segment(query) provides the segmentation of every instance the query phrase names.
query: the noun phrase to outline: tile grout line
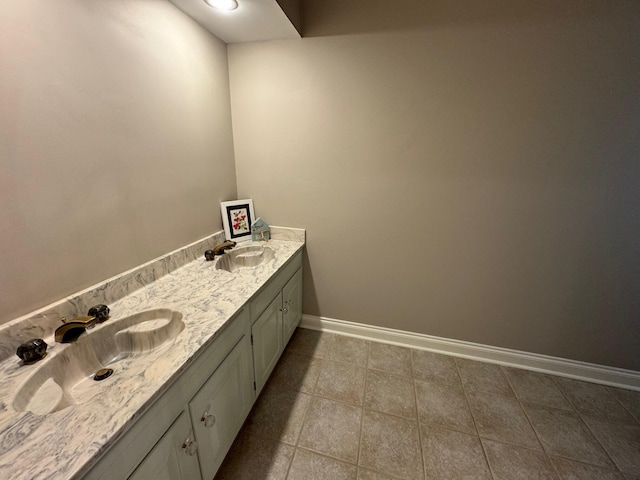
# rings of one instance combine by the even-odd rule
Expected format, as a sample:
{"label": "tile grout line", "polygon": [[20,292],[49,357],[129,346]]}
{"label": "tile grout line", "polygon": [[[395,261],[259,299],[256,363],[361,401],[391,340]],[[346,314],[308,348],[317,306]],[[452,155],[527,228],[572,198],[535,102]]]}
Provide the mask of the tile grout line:
{"label": "tile grout line", "polygon": [[367,342],[367,357],[365,363],[365,382],[363,394],[361,411],[360,420],[360,426],[358,442],[358,449],[356,457],[356,478],[358,475],[358,471],[360,464],[360,457],[362,448],[363,432],[363,428],[365,409],[364,407],[365,403],[365,398],[367,389],[369,369],[368,369],[370,353],[371,349],[371,342]]}
{"label": "tile grout line", "polygon": [[562,387],[556,379],[554,375],[548,375],[551,380],[561,393],[569,405],[576,414],[580,415],[577,408],[569,398],[568,396]]}
{"label": "tile grout line", "polygon": [[478,440],[481,446],[486,464],[489,469],[489,473],[494,480],[495,476],[493,468],[491,465],[486,449],[479,432],[476,421],[475,416],[469,402],[467,392],[465,388],[458,361],[454,357],[454,363],[460,382],[463,394],[473,422],[474,428],[476,432]]}
{"label": "tile grout line", "polygon": [[[318,375],[314,383],[310,394],[308,394],[310,398],[308,407],[305,411],[301,425],[300,429],[297,436],[294,447],[294,453],[289,464],[285,477],[285,480],[288,479],[292,466],[297,454],[299,449],[305,449],[299,445],[301,435],[303,430],[306,423],[307,417],[312,405],[316,387],[321,374],[324,367],[324,358],[315,357],[312,355],[306,355],[313,359],[315,358],[316,360],[321,362],[319,370]],[[306,393],[296,388],[297,394]],[[302,353],[298,353],[299,355],[303,355]],[[297,353],[294,350],[293,353]]]}
{"label": "tile grout line", "polygon": [[418,436],[420,452],[423,473],[426,480],[428,480],[429,476],[426,465],[425,454],[424,447],[422,441],[422,432],[417,400],[416,384],[413,349],[412,349],[410,353],[411,371],[412,376],[411,380],[412,384],[413,396],[415,410],[418,430]]}
{"label": "tile grout line", "polygon": [[[620,467],[618,464],[613,458],[609,451],[596,435],[592,429],[584,419],[584,416],[590,416],[582,414],[570,399],[565,391],[556,379],[552,375],[552,380],[556,385],[561,392],[565,397],[577,416],[591,434],[595,440],[605,453],[615,467],[617,471],[623,473]],[[609,392],[608,393],[615,398],[615,396]],[[602,420],[609,422],[609,420],[604,419]]]}
{"label": "tile grout line", "polygon": [[630,416],[630,417],[636,421],[636,423],[640,424],[640,420],[638,420],[635,416],[610,389],[614,387],[608,387],[603,385],[604,390],[608,392],[608,394],[612,396],[618,403]]}
{"label": "tile grout line", "polygon": [[[607,456],[612,462],[612,463],[616,468],[616,470],[625,476],[619,464],[614,460],[609,451],[596,435],[595,433],[585,420],[581,414],[577,413],[577,414],[581,421],[586,427],[596,441],[600,446]],[[616,422],[611,422],[607,420],[602,420],[608,423],[614,423]]]}
{"label": "tile grout line", "polygon": [[[547,461],[550,465],[552,470],[555,474],[558,479],[561,479],[561,476],[557,468],[554,463],[550,457],[550,454],[541,439],[529,415],[526,410],[522,401],[519,397],[517,392],[509,378],[510,377],[503,372],[502,372],[514,394],[514,396],[517,402],[537,440]],[[553,408],[548,406],[540,405],[546,408]]]}

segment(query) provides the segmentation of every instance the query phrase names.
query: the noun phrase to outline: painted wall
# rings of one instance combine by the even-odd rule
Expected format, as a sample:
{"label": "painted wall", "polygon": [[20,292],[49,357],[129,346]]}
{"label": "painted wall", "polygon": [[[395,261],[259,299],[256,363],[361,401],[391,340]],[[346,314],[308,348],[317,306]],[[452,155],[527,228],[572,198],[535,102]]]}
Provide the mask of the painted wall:
{"label": "painted wall", "polygon": [[635,1],[397,1],[393,11],[383,10],[384,1],[330,0],[304,3],[305,39],[228,46],[238,194],[253,197],[257,214],[273,224],[307,227],[308,253],[304,299],[305,313],[633,369],[640,370],[640,294],[640,158],[640,61],[640,3]]}
{"label": "painted wall", "polygon": [[58,0],[54,2],[23,0],[1,2],[0,40],[0,322],[7,321],[221,229],[218,202],[236,197],[226,46],[164,0]]}

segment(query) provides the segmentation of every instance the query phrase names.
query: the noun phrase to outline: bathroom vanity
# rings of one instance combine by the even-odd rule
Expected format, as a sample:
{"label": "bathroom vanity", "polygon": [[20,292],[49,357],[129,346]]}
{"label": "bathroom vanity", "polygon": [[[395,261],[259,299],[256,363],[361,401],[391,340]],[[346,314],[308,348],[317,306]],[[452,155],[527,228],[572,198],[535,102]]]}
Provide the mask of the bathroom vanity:
{"label": "bathroom vanity", "polygon": [[[216,268],[215,263],[198,258],[110,304],[113,318],[84,335],[98,334],[112,322],[129,321],[127,317],[144,310],[162,308],[181,313],[184,327],[171,341],[142,356],[133,355],[113,364],[114,374],[67,402],[47,411],[39,404],[15,401],[15,395],[42,366],[22,364],[18,358],[5,359],[0,366],[5,374],[0,402],[0,478],[51,479],[83,478],[90,479],[212,479],[300,320],[302,311],[302,253],[304,245],[304,231],[284,233],[279,241],[276,228],[275,237],[266,244],[273,254],[264,264],[231,272]],[[53,344],[43,362],[50,361],[75,345]]]}

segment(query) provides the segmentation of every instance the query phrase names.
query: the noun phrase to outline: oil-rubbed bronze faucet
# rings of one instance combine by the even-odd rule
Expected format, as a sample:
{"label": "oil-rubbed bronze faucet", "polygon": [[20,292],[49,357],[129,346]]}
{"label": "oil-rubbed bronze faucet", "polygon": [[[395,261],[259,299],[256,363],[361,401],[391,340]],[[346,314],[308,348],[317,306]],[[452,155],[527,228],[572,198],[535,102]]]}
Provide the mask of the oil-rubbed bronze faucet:
{"label": "oil-rubbed bronze faucet", "polygon": [[87,329],[94,327],[97,323],[101,323],[110,318],[110,310],[108,306],[103,304],[93,306],[89,310],[87,316],[81,316],[76,318],[69,322],[67,322],[65,317],[62,317],[63,325],[59,327],[55,331],[55,341],[59,343],[70,343],[74,341]]}
{"label": "oil-rubbed bronze faucet", "polygon": [[226,241],[216,246],[211,250],[206,250],[204,254],[206,261],[210,261],[214,260],[215,256],[224,254],[225,250],[233,248],[236,244],[236,242],[226,240]]}
{"label": "oil-rubbed bronze faucet", "polygon": [[66,322],[55,330],[55,341],[59,343],[69,343],[73,342],[88,328],[92,328],[98,321],[96,317],[92,316],[82,316],[74,319],[72,321]]}
{"label": "oil-rubbed bronze faucet", "polygon": [[228,249],[235,247],[236,243],[237,242],[229,241],[228,240],[220,244],[213,248],[214,255],[220,255],[226,251]]}

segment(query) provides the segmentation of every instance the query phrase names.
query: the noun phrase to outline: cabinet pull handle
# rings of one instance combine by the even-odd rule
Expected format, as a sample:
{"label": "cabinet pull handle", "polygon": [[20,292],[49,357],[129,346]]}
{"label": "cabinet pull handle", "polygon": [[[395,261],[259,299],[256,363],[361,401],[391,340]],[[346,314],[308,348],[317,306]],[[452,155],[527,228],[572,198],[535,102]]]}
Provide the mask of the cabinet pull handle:
{"label": "cabinet pull handle", "polygon": [[183,443],[181,447],[181,448],[185,450],[185,452],[188,456],[192,456],[196,455],[197,451],[197,442],[188,437]]}
{"label": "cabinet pull handle", "polygon": [[206,411],[202,416],[200,420],[203,422],[205,427],[210,428],[214,426],[216,422],[216,419],[214,415],[210,414]]}
{"label": "cabinet pull handle", "polygon": [[287,314],[288,313],[288,309],[286,308],[281,308],[278,310],[284,314]]}

